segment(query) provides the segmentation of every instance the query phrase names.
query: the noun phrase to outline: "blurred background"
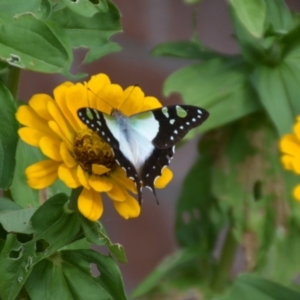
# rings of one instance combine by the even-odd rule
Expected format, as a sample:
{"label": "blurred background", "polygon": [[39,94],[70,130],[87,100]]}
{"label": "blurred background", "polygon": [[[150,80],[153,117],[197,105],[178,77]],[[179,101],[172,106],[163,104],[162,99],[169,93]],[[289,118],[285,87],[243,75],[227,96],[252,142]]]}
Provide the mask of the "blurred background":
{"label": "blurred background", "polygon": [[[89,74],[85,81],[92,75],[102,72],[108,74],[112,82],[117,83],[124,87],[136,84],[142,88],[146,95],[157,97],[163,104],[167,105],[183,101],[177,94],[167,98],[163,96],[163,84],[166,78],[176,70],[194,62],[192,61],[152,57],[149,52],[158,44],[169,41],[188,40],[192,35],[192,17],[194,6],[185,4],[182,0],[132,0],[128,1],[114,0],[121,12],[123,32],[114,36],[113,40],[123,47],[121,51],[107,56],[90,65],[80,65],[86,51],[82,49],[76,51],[76,63],[73,67],[73,73],[84,72]],[[127,291],[129,292],[167,255],[173,252],[176,248],[176,242],[174,234],[174,214],[183,179],[193,163],[197,155],[197,140],[189,142],[177,150],[171,165],[174,176],[173,180],[165,189],[156,191],[161,205],[157,205],[154,197],[148,190],[144,191],[144,201],[140,217],[136,219],[124,220],[117,214],[109,200],[105,199],[105,210],[101,220],[113,242],[124,245],[129,263],[120,266],[122,271]],[[234,54],[240,52],[235,41],[226,0],[204,0],[201,4],[198,13],[198,34],[201,41],[206,45],[226,54]],[[67,79],[61,76],[46,75],[24,71],[21,76],[20,99],[27,101],[34,93],[51,93],[55,87]],[[300,0],[285,0],[291,9],[300,11]],[[107,251],[103,248],[99,251]]]}

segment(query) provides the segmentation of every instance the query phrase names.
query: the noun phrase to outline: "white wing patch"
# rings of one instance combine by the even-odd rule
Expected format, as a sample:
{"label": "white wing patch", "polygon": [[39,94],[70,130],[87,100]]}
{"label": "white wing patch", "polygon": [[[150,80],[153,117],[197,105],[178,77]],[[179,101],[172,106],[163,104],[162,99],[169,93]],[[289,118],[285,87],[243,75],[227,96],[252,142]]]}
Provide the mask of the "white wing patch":
{"label": "white wing patch", "polygon": [[155,137],[159,128],[159,124],[156,120],[151,112],[142,113],[129,118],[123,115],[119,112],[116,112],[111,116],[104,115],[105,120],[108,127],[112,134],[119,143],[119,149],[128,160],[133,163],[133,164],[138,172],[143,165],[146,159],[153,153],[154,147],[151,142]]}

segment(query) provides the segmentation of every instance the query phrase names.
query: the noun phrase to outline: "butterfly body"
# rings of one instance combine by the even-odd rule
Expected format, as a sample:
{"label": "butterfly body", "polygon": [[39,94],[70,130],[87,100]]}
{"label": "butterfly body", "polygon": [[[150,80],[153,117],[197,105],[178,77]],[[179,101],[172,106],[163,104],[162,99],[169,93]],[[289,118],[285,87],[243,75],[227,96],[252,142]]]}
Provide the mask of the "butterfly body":
{"label": "butterfly body", "polygon": [[136,185],[138,193],[138,200],[141,204],[142,198],[142,187],[146,187],[153,191],[154,195],[156,196],[154,187],[156,179],[161,176],[163,168],[167,167],[174,154],[176,144],[187,134],[189,130],[198,126],[208,118],[208,112],[201,108],[187,105],[175,105],[173,106],[167,106],[139,113],[128,117],[117,110],[112,111],[111,115],[108,115],[95,109],[87,108],[82,108],[78,110],[78,115],[82,122],[86,124],[89,128],[97,132],[101,138],[105,140],[111,147],[114,154],[116,163],[122,167],[128,176]]}

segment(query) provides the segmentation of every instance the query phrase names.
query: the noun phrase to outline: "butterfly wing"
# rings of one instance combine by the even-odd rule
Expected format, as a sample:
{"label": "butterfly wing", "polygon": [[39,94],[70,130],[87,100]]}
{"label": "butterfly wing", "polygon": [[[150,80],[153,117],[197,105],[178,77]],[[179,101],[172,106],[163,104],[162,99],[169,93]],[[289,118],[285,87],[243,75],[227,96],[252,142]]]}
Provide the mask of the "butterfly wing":
{"label": "butterfly wing", "polygon": [[99,111],[95,109],[87,108],[82,108],[77,111],[78,116],[82,122],[88,126],[91,130],[96,131],[101,138],[111,146],[115,159],[116,163],[126,172],[127,177],[134,181],[137,188],[138,196],[138,200],[140,204],[142,200],[141,184],[135,167],[129,159],[127,159],[120,149],[119,138],[117,138],[121,135],[119,131],[119,126],[114,118]]}
{"label": "butterfly wing", "polygon": [[173,146],[183,139],[186,134],[192,129],[200,125],[208,118],[209,114],[206,110],[198,107],[187,105],[175,105],[173,106],[167,106],[160,109],[156,109],[152,111],[155,119],[159,121],[159,129],[157,134],[152,141],[153,145],[157,148],[161,149],[165,149],[169,148]]}
{"label": "butterfly wing", "polygon": [[132,127],[138,134],[143,136],[149,140],[154,147],[153,151],[145,161],[140,171],[140,176],[144,186],[150,188],[153,192],[155,194],[154,184],[156,179],[161,176],[163,168],[169,165],[175,151],[175,144],[179,142],[191,129],[200,125],[208,118],[209,114],[206,110],[198,107],[186,105],[175,105],[173,106],[168,106],[137,114],[130,117],[130,122]]}

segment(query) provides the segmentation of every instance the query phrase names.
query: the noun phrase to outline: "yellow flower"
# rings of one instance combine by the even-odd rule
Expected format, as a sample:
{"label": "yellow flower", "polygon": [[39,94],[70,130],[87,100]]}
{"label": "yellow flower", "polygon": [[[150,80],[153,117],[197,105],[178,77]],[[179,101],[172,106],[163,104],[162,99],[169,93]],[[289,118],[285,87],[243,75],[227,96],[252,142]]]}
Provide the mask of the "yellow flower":
{"label": "yellow flower", "polygon": [[[77,109],[84,107],[91,107],[110,115],[113,108],[118,109],[127,116],[162,106],[155,97],[145,97],[143,92],[139,87],[131,86],[124,90],[119,85],[111,83],[109,78],[104,73],[92,77],[89,82],[74,84],[70,82],[63,83],[54,90],[54,99],[47,94],[37,94],[30,99],[29,104],[21,106],[16,113],[16,118],[24,127],[19,130],[19,135],[22,140],[31,145],[39,148],[48,159],[35,163],[25,170],[29,186],[35,189],[42,189],[51,185],[59,178],[70,188],[84,187],[78,199],[78,209],[85,217],[93,221],[99,219],[103,212],[102,198],[100,193],[105,192],[113,202],[114,206],[120,215],[125,218],[137,217],[140,213],[140,207],[137,200],[130,193],[136,193],[136,188],[132,180],[128,179],[123,169],[116,164],[111,147],[106,143],[94,132],[81,122],[77,116]],[[156,182],[156,188],[162,188],[167,185],[172,178],[172,172],[166,167],[162,175]]]}
{"label": "yellow flower", "polygon": [[[282,163],[285,169],[292,171],[297,174],[300,174],[300,115],[297,119],[296,123],[293,128],[294,134],[287,134],[282,137],[280,141],[280,149],[283,153],[282,157],[281,158]],[[293,194],[295,198],[299,201],[300,201],[300,185],[297,185],[294,189]]]}

